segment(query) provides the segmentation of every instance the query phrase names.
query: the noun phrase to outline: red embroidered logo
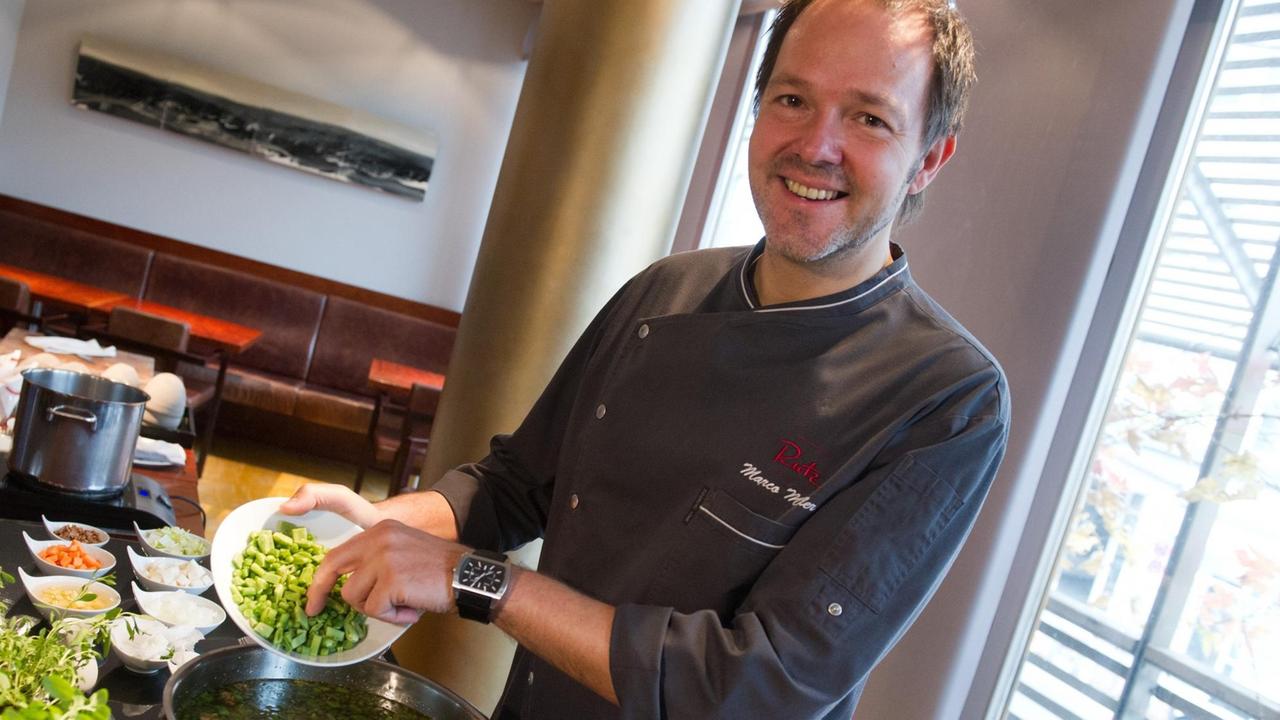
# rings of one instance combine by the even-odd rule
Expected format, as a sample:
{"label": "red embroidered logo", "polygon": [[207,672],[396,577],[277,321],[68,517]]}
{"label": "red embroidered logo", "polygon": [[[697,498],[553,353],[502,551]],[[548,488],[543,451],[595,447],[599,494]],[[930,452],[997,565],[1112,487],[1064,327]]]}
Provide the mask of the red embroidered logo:
{"label": "red embroidered logo", "polygon": [[821,475],[816,466],[816,462],[812,461],[802,464],[800,461],[803,455],[803,449],[796,443],[789,440],[783,440],[781,448],[774,458],[775,462],[782,464],[805,478],[814,487],[820,486]]}

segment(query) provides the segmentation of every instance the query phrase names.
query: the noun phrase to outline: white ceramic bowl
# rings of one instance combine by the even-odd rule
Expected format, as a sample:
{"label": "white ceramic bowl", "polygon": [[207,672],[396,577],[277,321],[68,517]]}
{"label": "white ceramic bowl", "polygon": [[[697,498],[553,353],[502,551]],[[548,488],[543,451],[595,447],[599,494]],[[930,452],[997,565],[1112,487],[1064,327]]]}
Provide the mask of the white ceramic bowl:
{"label": "white ceramic bowl", "polygon": [[[69,647],[80,640],[84,634],[91,631],[93,627],[92,619],[69,618],[64,621],[57,639]],[[87,694],[91,692],[98,679],[98,664],[96,659],[90,658],[85,661],[78,667],[76,683],[78,688]],[[19,634],[25,634],[29,629],[18,628]],[[34,618],[26,617],[34,622],[38,622]]]}
{"label": "white ceramic bowl", "polygon": [[[211,545],[205,538],[198,538],[204,542],[206,549],[205,553],[194,555],[185,555],[164,551],[157,548],[150,544],[145,533],[151,530],[144,531],[134,521],[134,527],[144,552],[149,556],[154,557],[163,557],[194,560],[198,561],[209,557]],[[189,531],[182,530],[190,535]],[[200,537],[192,534],[195,537]]]}
{"label": "white ceramic bowl", "polygon": [[[71,618],[89,618],[104,614],[119,606],[121,598],[117,591],[102,583],[64,575],[57,575],[41,577],[29,575],[19,566],[19,576],[28,597],[35,607],[49,621],[56,615]],[[52,588],[77,590],[87,585],[87,590],[110,600],[107,606],[99,609],[73,609],[54,606],[40,599],[40,593]]]}
{"label": "white ceramic bowl", "polygon": [[168,661],[160,659],[151,659],[138,655],[132,654],[124,649],[122,641],[128,641],[129,631],[128,623],[132,622],[145,629],[148,624],[153,624],[161,628],[168,627],[159,621],[145,616],[123,616],[111,621],[110,628],[111,650],[129,670],[142,674],[152,674],[165,667]]}
{"label": "white ceramic bowl", "polygon": [[321,545],[332,548],[362,531],[358,526],[339,515],[325,511],[313,511],[300,516],[287,516],[277,511],[286,498],[277,497],[255,500],[241,505],[222,520],[214,537],[211,561],[215,589],[229,616],[245,635],[269,651],[299,663],[316,666],[339,666],[357,663],[380,654],[405,632],[407,627],[367,617],[367,635],[351,649],[323,656],[309,656],[276,647],[258,635],[233,601],[230,591],[234,557],[245,549],[251,531],[267,528],[275,530],[281,519],[307,528]]}
{"label": "white ceramic bowl", "polygon": [[[173,660],[157,657],[167,655],[178,659],[191,657],[185,650],[193,647],[204,636],[190,626],[171,627],[156,619],[145,615],[127,615],[116,618],[110,624],[111,649],[127,668],[140,674],[151,674],[167,666],[173,667]],[[159,639],[153,652],[142,654],[129,637],[131,631],[151,634]]]}
{"label": "white ceramic bowl", "polygon": [[58,636],[58,640],[69,647],[80,640],[87,634],[95,631],[93,619],[70,618],[64,621],[60,629]]}
{"label": "white ceramic bowl", "polygon": [[167,584],[147,577],[144,573],[144,569],[169,566],[174,566],[193,561],[164,557],[150,557],[138,553],[129,545],[126,550],[132,567],[135,580],[144,588],[149,591],[181,591],[196,595],[200,595],[209,589],[213,583],[211,575],[206,583],[196,586],[181,586]]}
{"label": "white ceramic bowl", "polygon": [[23,537],[38,568],[47,575],[61,575],[88,579],[100,577],[109,573],[115,568],[116,562],[113,555],[101,547],[82,545],[83,551],[102,565],[95,570],[66,568],[52,563],[40,557],[39,553],[50,547],[69,545],[68,541],[62,540],[37,540],[31,537],[27,532],[23,530]]}
{"label": "white ceramic bowl", "polygon": [[[152,592],[143,590],[137,583],[133,583],[132,588],[137,603],[142,612],[171,627],[185,625],[193,627],[202,635],[207,635],[226,620],[228,614],[217,602],[181,591]],[[189,603],[190,607],[208,610],[217,620],[210,623],[198,624],[180,621],[185,618],[174,617],[164,611],[163,606],[167,602]]]}
{"label": "white ceramic bowl", "polygon": [[77,687],[84,693],[89,694],[97,683],[99,676],[98,663],[94,661],[90,660],[83,663],[77,670]]}
{"label": "white ceramic bowl", "polygon": [[[87,542],[81,541],[81,545],[91,545],[97,547],[103,547],[109,540],[109,536],[107,532],[101,529],[83,522],[55,521],[49,519],[42,514],[41,518],[47,530],[52,538],[61,540],[57,534],[62,528],[69,525],[76,526],[97,534],[102,539],[95,542]],[[62,542],[67,542],[67,540],[62,540]]]}

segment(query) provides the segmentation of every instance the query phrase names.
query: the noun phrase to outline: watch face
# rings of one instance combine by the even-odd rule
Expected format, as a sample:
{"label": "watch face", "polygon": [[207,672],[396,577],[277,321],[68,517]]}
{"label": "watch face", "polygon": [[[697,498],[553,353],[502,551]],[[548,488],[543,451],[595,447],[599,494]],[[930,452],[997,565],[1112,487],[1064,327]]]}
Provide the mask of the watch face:
{"label": "watch face", "polygon": [[497,594],[504,584],[506,569],[504,565],[475,558],[467,558],[461,568],[458,580],[461,585],[489,594]]}

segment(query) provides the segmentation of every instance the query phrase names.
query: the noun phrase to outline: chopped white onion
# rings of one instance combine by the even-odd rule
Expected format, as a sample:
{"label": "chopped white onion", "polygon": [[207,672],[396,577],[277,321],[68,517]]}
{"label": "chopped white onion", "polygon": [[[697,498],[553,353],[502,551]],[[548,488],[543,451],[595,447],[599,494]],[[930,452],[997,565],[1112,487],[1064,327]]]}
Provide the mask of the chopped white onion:
{"label": "chopped white onion", "polygon": [[169,586],[185,588],[206,586],[212,583],[212,576],[209,571],[197,563],[189,560],[168,562],[163,560],[154,560],[142,566],[141,571],[146,578]]}

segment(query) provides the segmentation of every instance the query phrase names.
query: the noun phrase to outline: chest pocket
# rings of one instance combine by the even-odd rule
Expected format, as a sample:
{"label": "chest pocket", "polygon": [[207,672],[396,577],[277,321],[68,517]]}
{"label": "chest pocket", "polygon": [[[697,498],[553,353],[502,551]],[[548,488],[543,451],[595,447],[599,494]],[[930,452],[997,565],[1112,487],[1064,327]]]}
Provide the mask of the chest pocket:
{"label": "chest pocket", "polygon": [[726,622],[746,596],[758,577],[796,532],[797,528],[776,522],[751,510],[721,489],[704,488],[667,548],[660,579],[654,583],[650,602],[673,606],[680,613],[712,608]]}

